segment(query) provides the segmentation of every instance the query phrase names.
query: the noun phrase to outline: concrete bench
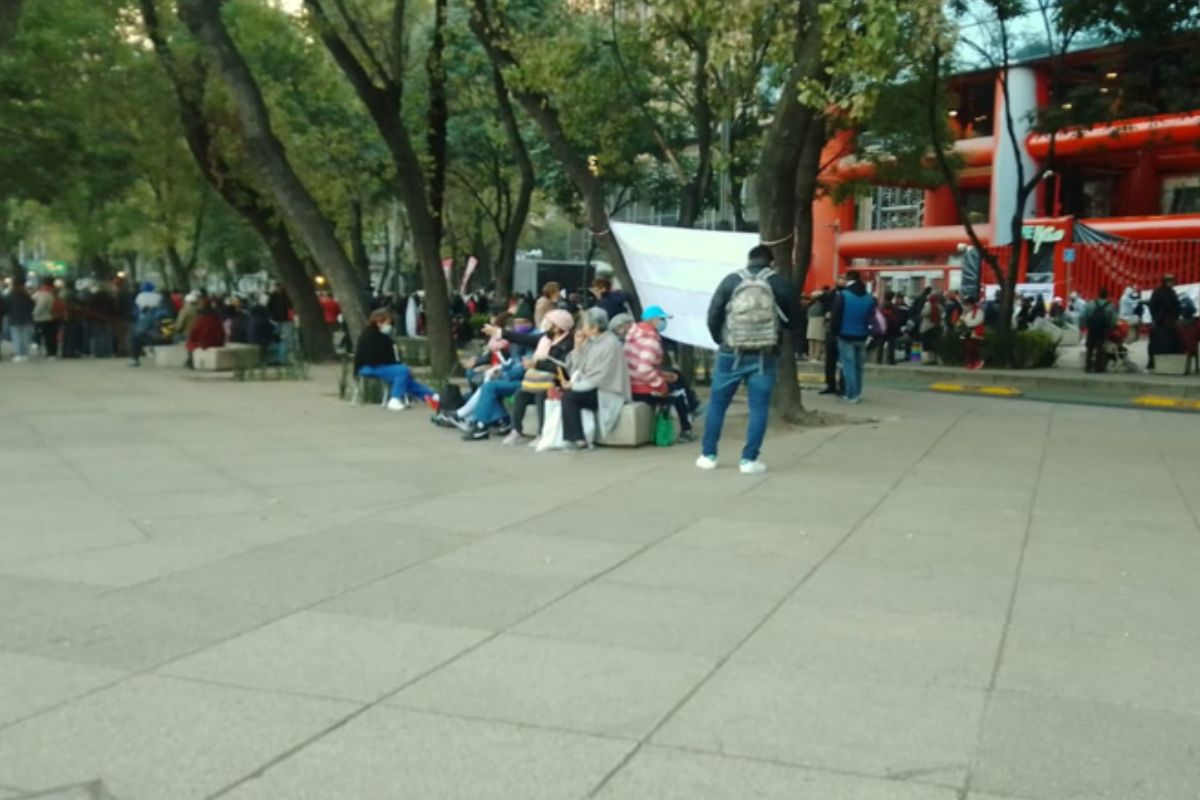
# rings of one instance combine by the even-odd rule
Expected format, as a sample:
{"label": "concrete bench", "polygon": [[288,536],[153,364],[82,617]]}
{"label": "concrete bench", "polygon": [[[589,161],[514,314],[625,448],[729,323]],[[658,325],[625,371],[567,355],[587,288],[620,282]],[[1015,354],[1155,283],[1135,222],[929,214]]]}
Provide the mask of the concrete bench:
{"label": "concrete bench", "polygon": [[176,345],[154,345],[153,350],[154,363],[156,367],[169,368],[182,368],[186,366],[187,358],[186,347],[182,344]]}
{"label": "concrete bench", "polygon": [[1155,367],[1154,372],[1158,375],[1175,375],[1182,376],[1187,374],[1188,360],[1187,356],[1183,354],[1160,354],[1154,356]]}
{"label": "concrete bench", "polygon": [[654,408],[646,403],[635,402],[624,405],[616,426],[596,443],[604,446],[617,447],[636,447],[653,443],[655,416]]}
{"label": "concrete bench", "polygon": [[251,365],[257,363],[259,356],[259,349],[253,345],[233,343],[220,348],[199,349],[193,352],[193,367],[199,371],[233,371],[241,366]]}

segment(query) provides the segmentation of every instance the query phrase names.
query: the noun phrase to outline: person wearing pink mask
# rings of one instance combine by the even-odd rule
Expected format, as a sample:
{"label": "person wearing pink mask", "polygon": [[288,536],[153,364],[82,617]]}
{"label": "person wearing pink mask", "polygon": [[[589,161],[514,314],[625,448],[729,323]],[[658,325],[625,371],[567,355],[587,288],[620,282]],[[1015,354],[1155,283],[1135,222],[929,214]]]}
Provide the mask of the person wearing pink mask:
{"label": "person wearing pink mask", "polygon": [[[574,340],[571,334],[574,327],[574,319],[570,313],[558,308],[546,312],[541,324],[542,333],[519,333],[514,330],[500,330],[494,326],[485,326],[482,332],[490,337],[498,333],[509,343],[532,349],[534,354],[525,360],[526,369],[556,376],[573,348]],[[511,419],[513,428],[503,442],[507,445],[515,445],[534,437],[526,436],[523,429],[524,416],[530,405],[536,404],[538,412],[538,430],[541,429],[546,391],[533,391],[527,388],[530,384],[527,373],[527,381],[514,397]]]}

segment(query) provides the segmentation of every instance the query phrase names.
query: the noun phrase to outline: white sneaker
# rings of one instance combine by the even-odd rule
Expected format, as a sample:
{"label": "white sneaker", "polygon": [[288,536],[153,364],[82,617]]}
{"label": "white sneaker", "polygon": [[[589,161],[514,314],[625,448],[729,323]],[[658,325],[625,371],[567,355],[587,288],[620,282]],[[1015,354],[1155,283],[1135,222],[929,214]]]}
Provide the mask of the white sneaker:
{"label": "white sneaker", "polygon": [[762,474],[767,472],[767,466],[760,461],[749,461],[743,460],[740,464],[740,473],[749,475]]}
{"label": "white sneaker", "polygon": [[717,469],[718,463],[717,458],[713,456],[702,455],[696,460],[695,464],[699,469],[709,471]]}
{"label": "white sneaker", "polygon": [[524,438],[518,431],[514,430],[507,435],[503,441],[504,446],[515,446],[523,442]]}
{"label": "white sneaker", "polygon": [[396,411],[405,410],[409,407],[404,402],[404,401],[398,398],[392,398],[388,401],[387,408],[390,410]]}

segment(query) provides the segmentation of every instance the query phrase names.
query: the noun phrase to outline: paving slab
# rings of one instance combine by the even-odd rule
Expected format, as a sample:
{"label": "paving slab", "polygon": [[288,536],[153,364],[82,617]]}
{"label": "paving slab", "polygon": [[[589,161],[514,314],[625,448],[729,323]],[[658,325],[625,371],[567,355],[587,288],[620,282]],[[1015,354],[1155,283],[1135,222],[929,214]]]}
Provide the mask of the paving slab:
{"label": "paving slab", "polygon": [[485,800],[559,800],[582,797],[634,747],[628,742],[479,720],[464,720],[379,706],[224,796],[229,800],[328,800],[335,797],[361,800]]}
{"label": "paving slab", "polygon": [[648,733],[710,670],[714,661],[700,657],[510,635],[505,635],[486,644],[385,702],[405,707],[593,734],[636,739]]}
{"label": "paving slab", "polygon": [[848,609],[809,604],[797,597],[784,605],[746,643],[734,657],[734,664],[784,665],[805,674],[805,681],[846,678],[877,680],[911,686],[945,686],[983,689],[989,684],[1003,628],[1001,619],[968,616],[949,609],[941,613],[922,615]]}
{"label": "paving slab", "polygon": [[6,726],[19,720],[128,677],[126,672],[0,651],[0,726]]}
{"label": "paving slab", "polygon": [[505,629],[545,607],[578,585],[581,580],[550,576],[539,577],[489,571],[451,568],[426,563],[344,594],[315,608],[334,613],[497,631]]}
{"label": "paving slab", "polygon": [[599,800],[726,800],[733,798],[754,798],[758,800],[957,800],[957,792],[953,789],[760,762],[650,746],[642,749],[622,771],[596,795]]}
{"label": "paving slab", "polygon": [[337,721],[355,708],[351,705],[323,700],[287,697],[154,677],[140,677],[88,696],[75,703],[0,731],[0,782],[37,790],[102,779],[113,795],[122,800],[188,800],[204,798]]}
{"label": "paving slab", "polygon": [[519,633],[542,637],[717,658],[725,656],[765,617],[775,603],[771,598],[758,595],[738,596],[600,582],[583,587],[518,625],[514,630]]}
{"label": "paving slab", "polygon": [[985,697],[984,691],[951,687],[905,685],[872,679],[815,677],[799,670],[728,663],[652,738],[656,744],[887,778],[901,778],[960,788],[967,775]]}
{"label": "paving slab", "polygon": [[1191,800],[1200,784],[1200,761],[1195,755],[1200,747],[1200,715],[1081,701],[1036,694],[997,692],[990,706],[972,786],[980,790],[1044,800],[1069,797],[1121,800]]}
{"label": "paving slab", "polygon": [[165,666],[159,673],[269,691],[282,691],[370,703],[462,652],[488,636],[488,632],[310,612],[301,612]]}
{"label": "paving slab", "polygon": [[1166,637],[1138,632],[1110,635],[1018,625],[1011,627],[997,684],[1000,688],[1030,692],[1080,700],[1130,705],[1135,707],[1200,714],[1200,682],[1196,678],[1196,665],[1200,663],[1200,640]]}

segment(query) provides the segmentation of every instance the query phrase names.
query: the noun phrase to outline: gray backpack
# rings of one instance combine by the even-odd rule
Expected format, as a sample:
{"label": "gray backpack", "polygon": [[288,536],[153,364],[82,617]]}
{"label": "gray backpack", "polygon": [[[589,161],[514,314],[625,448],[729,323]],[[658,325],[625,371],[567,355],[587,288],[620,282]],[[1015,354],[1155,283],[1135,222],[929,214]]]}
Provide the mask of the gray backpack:
{"label": "gray backpack", "polygon": [[727,305],[724,332],[724,345],[733,350],[767,350],[777,346],[780,333],[780,321],[786,319],[777,306],[775,295],[768,281],[776,272],[769,267],[754,273],[744,269],[738,273],[741,280],[733,292]]}

